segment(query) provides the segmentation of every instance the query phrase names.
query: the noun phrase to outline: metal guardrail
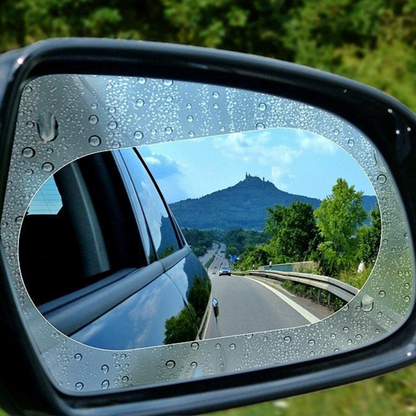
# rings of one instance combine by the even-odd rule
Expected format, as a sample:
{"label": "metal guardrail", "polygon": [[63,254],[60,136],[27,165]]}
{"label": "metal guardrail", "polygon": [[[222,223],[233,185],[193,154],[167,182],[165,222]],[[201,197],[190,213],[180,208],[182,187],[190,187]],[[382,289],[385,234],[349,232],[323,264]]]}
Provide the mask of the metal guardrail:
{"label": "metal guardrail", "polygon": [[249,275],[258,276],[282,281],[289,280],[326,290],[344,301],[349,302],[359,291],[359,289],[341,281],[331,277],[312,274],[292,272],[286,272],[271,270],[253,270],[248,272]]}

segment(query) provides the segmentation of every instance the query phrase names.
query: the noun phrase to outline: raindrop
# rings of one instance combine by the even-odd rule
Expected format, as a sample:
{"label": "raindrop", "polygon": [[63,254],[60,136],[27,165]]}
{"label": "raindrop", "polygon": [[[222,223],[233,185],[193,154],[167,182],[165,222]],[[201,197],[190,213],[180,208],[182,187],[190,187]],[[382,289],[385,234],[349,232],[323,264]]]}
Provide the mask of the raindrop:
{"label": "raindrop", "polygon": [[186,105],[186,109],[190,110],[192,108],[192,104],[191,103],[187,103]]}
{"label": "raindrop", "polygon": [[118,141],[114,141],[110,143],[111,147],[111,148],[116,149],[120,148],[120,143]]}
{"label": "raindrop", "polygon": [[136,131],[134,134],[134,139],[139,140],[143,139],[144,135],[143,134],[141,131]]}
{"label": "raindrop", "polygon": [[175,361],[171,360],[170,360],[165,363],[167,364],[165,364],[167,368],[172,369],[174,368],[176,364]]}
{"label": "raindrop", "polygon": [[75,385],[75,389],[79,391],[83,389],[84,388],[84,384],[81,382],[77,382]]}
{"label": "raindrop", "polygon": [[98,107],[97,103],[92,103],[91,105],[91,109],[94,110],[96,110]]}
{"label": "raindrop", "polygon": [[193,138],[195,135],[196,134],[192,131],[191,131],[188,133],[189,137]]}
{"label": "raindrop", "polygon": [[111,385],[110,384],[109,380],[104,380],[101,384],[101,388],[104,389],[109,389],[107,388]]}
{"label": "raindrop", "polygon": [[173,85],[173,81],[171,80],[164,80],[163,83],[165,86],[171,86]]}
{"label": "raindrop", "polygon": [[385,297],[386,296],[386,292],[383,290],[382,289],[379,293],[380,298],[381,297]]}
{"label": "raindrop", "polygon": [[312,339],[308,341],[308,343],[310,346],[314,346],[315,345],[315,341]]}
{"label": "raindrop", "polygon": [[362,300],[361,303],[361,307],[364,312],[369,312],[373,309],[374,305],[374,303],[373,298],[367,295],[364,295]]}
{"label": "raindrop", "polygon": [[77,361],[81,361],[83,357],[82,358],[82,354],[78,353],[74,355],[74,359]]}
{"label": "raindrop", "polygon": [[34,149],[30,147],[27,147],[23,149],[22,152],[23,157],[27,158],[31,158],[35,155],[35,151]]}
{"label": "raindrop", "polygon": [[50,142],[56,139],[58,135],[58,123],[56,119],[55,115],[49,112],[46,112],[39,116],[37,123],[37,127],[38,133],[41,139],[45,142]]}
{"label": "raindrop", "polygon": [[94,135],[89,138],[89,144],[94,147],[98,147],[101,143],[101,138],[98,136]]}
{"label": "raindrop", "polygon": [[165,130],[166,134],[171,134],[173,131],[171,127],[167,127]]}
{"label": "raindrop", "polygon": [[350,139],[348,142],[348,145],[351,147],[353,147],[355,144],[354,140]]}
{"label": "raindrop", "polygon": [[194,120],[193,116],[192,115],[188,115],[187,120],[189,122],[193,122]]}
{"label": "raindrop", "polygon": [[343,330],[345,333],[348,333],[349,329],[348,327],[344,327]]}
{"label": "raindrop", "polygon": [[284,339],[285,344],[286,343],[290,343],[291,341],[291,337],[289,336],[285,336]]}
{"label": "raindrop", "polygon": [[253,334],[247,334],[244,336],[248,339],[251,339],[253,336]]}
{"label": "raindrop", "polygon": [[53,153],[53,149],[52,148],[48,148],[46,151],[47,154],[49,155]]}
{"label": "raindrop", "polygon": [[54,169],[54,165],[52,163],[46,162],[42,165],[42,170],[46,172],[52,172]]}
{"label": "raindrop", "polygon": [[142,85],[144,85],[146,82],[146,78],[141,77],[139,78],[138,79],[138,83]]}
{"label": "raindrop", "polygon": [[214,91],[212,95],[214,99],[218,99],[220,96],[220,94],[216,91]]}
{"label": "raindrop", "polygon": [[338,129],[335,129],[333,132],[333,134],[337,136],[338,134],[339,136],[339,132],[340,133]]}
{"label": "raindrop", "polygon": [[410,289],[410,285],[411,284],[407,283],[404,285],[405,289]]}
{"label": "raindrop", "polygon": [[105,364],[101,366],[101,371],[106,374],[107,373],[109,372],[109,366]]}
{"label": "raindrop", "polygon": [[142,99],[138,99],[136,102],[137,106],[139,107],[143,107],[145,105],[145,101]]}
{"label": "raindrop", "polygon": [[191,343],[191,348],[194,350],[198,350],[199,348],[199,343],[195,342]]}
{"label": "raindrop", "polygon": [[28,86],[26,87],[25,88],[25,92],[28,93],[32,92],[32,87]]}
{"label": "raindrop", "polygon": [[361,340],[362,339],[362,335],[361,334],[357,334],[355,337],[356,339]]}
{"label": "raindrop", "polygon": [[167,96],[166,99],[167,102],[172,102],[173,101],[173,97],[171,96]]}
{"label": "raindrop", "polygon": [[118,126],[117,122],[113,121],[110,121],[108,124],[109,129],[113,130],[117,128]]}
{"label": "raindrop", "polygon": [[29,128],[33,128],[35,125],[36,124],[32,121],[28,121],[26,124]]}
{"label": "raindrop", "polygon": [[336,334],[334,333],[333,332],[330,336],[331,339],[335,339],[336,338]]}
{"label": "raindrop", "polygon": [[23,220],[23,217],[21,216],[19,216],[15,218],[15,222],[18,224],[21,224]]}
{"label": "raindrop", "polygon": [[214,109],[218,109],[219,107],[218,103],[214,103],[213,106]]}
{"label": "raindrop", "polygon": [[90,124],[95,125],[99,122],[99,120],[97,116],[95,115],[91,115],[89,118],[89,120]]}
{"label": "raindrop", "polygon": [[27,169],[25,172],[26,175],[29,176],[33,175],[34,173],[35,172],[31,169]]}
{"label": "raindrop", "polygon": [[405,296],[404,298],[405,302],[409,302],[410,301],[410,297],[409,296]]}
{"label": "raindrop", "polygon": [[261,103],[258,105],[258,109],[261,111],[265,111],[267,107],[265,103]]}
{"label": "raindrop", "polygon": [[377,181],[382,184],[386,183],[387,179],[387,177],[383,174],[381,174],[377,177]]}
{"label": "raindrop", "polygon": [[110,114],[115,114],[116,112],[116,108],[114,107],[110,107],[109,106],[108,111]]}
{"label": "raindrop", "polygon": [[197,369],[198,364],[196,362],[192,362],[190,365],[191,367],[195,369],[196,367]]}
{"label": "raindrop", "polygon": [[221,345],[220,343],[216,343],[215,346],[216,349],[220,349]]}
{"label": "raindrop", "polygon": [[258,123],[256,126],[257,130],[261,130],[265,129],[265,125],[262,123]]}
{"label": "raindrop", "polygon": [[123,376],[122,379],[123,382],[125,382],[129,381],[129,377],[127,376]]}
{"label": "raindrop", "polygon": [[229,348],[232,350],[236,349],[236,345],[233,343],[229,345]]}

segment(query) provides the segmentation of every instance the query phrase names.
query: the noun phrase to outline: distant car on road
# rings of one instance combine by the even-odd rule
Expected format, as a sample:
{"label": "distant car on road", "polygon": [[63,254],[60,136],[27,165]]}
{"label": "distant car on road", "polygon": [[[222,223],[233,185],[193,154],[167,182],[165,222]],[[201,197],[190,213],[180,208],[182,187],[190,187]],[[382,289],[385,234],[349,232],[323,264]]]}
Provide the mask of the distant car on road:
{"label": "distant car on road", "polygon": [[223,266],[220,268],[219,275],[219,276],[224,275],[232,276],[231,275],[231,271],[229,267],[227,266]]}

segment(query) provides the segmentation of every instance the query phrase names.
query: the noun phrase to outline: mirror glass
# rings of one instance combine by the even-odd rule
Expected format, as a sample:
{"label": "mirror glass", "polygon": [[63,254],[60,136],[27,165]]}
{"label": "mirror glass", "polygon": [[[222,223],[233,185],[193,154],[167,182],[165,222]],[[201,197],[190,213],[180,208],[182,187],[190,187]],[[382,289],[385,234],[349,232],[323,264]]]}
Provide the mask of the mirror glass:
{"label": "mirror glass", "polygon": [[[380,230],[377,200],[369,180],[355,160],[331,140],[297,129],[271,129],[153,145],[94,154],[70,163],[45,182],[31,202],[23,222],[20,237],[19,256],[23,279],[33,301],[45,317],[60,331],[78,341],[99,348],[118,349],[139,348],[309,325],[328,317],[349,302],[363,285],[371,271],[377,255],[380,236],[368,242],[368,235]],[[194,255],[184,250],[188,242]],[[332,255],[343,258],[332,263]],[[54,244],[45,249],[52,238]],[[217,305],[214,313],[213,298]]]}
{"label": "mirror glass", "polygon": [[227,87],[172,80],[131,77],[60,74],[33,79],[23,88],[17,119],[1,227],[1,231],[14,288],[32,336],[59,389],[74,391],[93,391],[159,383],[281,365],[345,351],[373,343],[394,331],[404,321],[413,303],[413,291],[411,253],[400,201],[387,166],[367,137],[343,119],[306,103],[270,95]]}

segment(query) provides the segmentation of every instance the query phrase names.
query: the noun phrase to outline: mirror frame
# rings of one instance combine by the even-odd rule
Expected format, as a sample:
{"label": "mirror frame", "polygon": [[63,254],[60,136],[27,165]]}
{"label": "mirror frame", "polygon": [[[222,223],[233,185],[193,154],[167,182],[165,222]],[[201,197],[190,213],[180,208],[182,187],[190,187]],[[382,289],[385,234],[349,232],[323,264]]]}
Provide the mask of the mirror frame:
{"label": "mirror frame", "polygon": [[[242,54],[191,47],[142,42],[88,39],[62,39],[41,42],[21,50],[5,54],[0,59],[0,208],[3,205],[14,134],[14,125],[21,92],[26,81],[37,76],[59,73],[92,73],[110,75],[136,75],[208,83],[252,90],[296,100],[321,108],[347,120],[369,137],[384,159],[393,176],[407,217],[411,247],[414,247],[416,235],[416,185],[413,180],[416,175],[416,117],[411,111],[387,95],[350,80],[292,64]],[[184,413],[213,410],[299,394],[354,381],[384,373],[415,362],[416,313],[414,309],[405,323],[393,334],[374,345],[308,362],[303,362],[272,368],[221,376],[221,383],[216,376],[173,384],[138,387],[124,390],[93,393],[63,393],[54,387],[50,380],[47,369],[38,353],[12,286],[3,246],[1,246],[0,290],[3,298],[0,308],[0,330],[7,341],[3,347],[3,357],[17,365],[0,370],[0,392],[5,410],[14,413],[24,413],[25,409],[71,415],[80,415],[93,409],[96,414],[134,413],[140,411],[144,414]]]}

